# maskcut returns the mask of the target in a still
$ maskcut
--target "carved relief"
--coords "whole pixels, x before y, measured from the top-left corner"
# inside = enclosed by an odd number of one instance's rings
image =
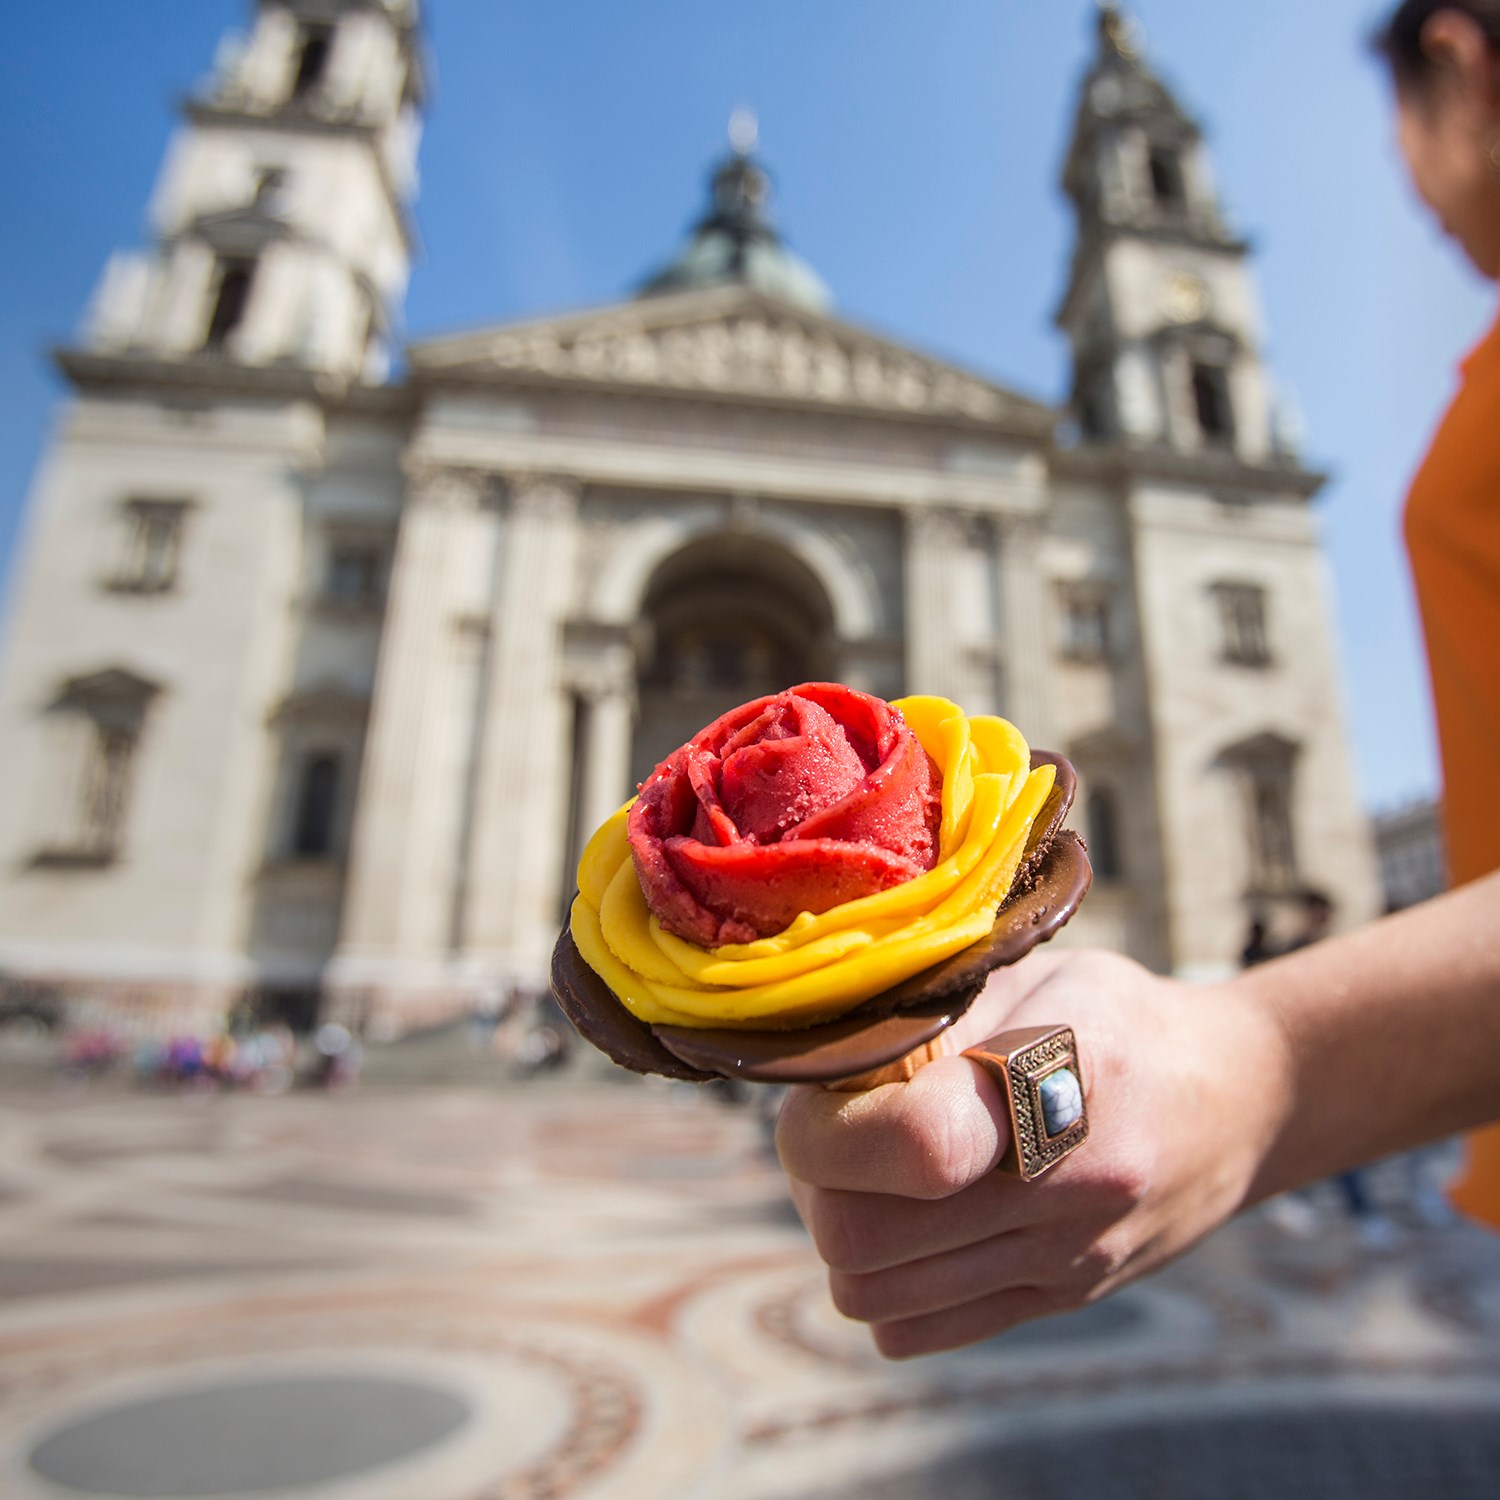
[[[591,325],[569,335],[540,329],[498,335],[485,352],[490,365],[501,370],[719,392],[784,396],[833,404],[994,419],[1012,406],[1002,394],[978,380],[925,359],[899,351],[842,344],[830,334],[809,331],[794,321],[749,316],[652,331],[618,320]]]
[[[988,544],[990,535],[989,518],[951,506],[930,504],[907,507],[904,512],[909,535],[915,545],[945,552],[951,552]]]

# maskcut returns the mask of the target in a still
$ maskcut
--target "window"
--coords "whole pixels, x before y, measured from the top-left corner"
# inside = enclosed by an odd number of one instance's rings
[[[1185,205],[1186,198],[1185,183],[1180,159],[1176,151],[1169,147],[1155,146],[1149,150],[1148,167],[1153,197],[1159,206],[1168,209],[1178,209]]]
[[[338,756],[326,753],[313,753],[303,762],[299,779],[292,837],[292,855],[301,858],[329,858],[334,852],[339,770]]]
[[[1271,663],[1267,629],[1267,594],[1260,586],[1244,583],[1218,583],[1211,590],[1215,598],[1219,617],[1221,645],[1220,656],[1225,663],[1263,668]]]
[[[255,263],[251,260],[225,260],[220,263],[218,280],[205,338],[205,347],[214,350],[221,349],[231,334],[242,324],[247,308],[255,272]]]
[[[1293,812],[1293,781],[1298,745],[1268,732],[1231,747],[1221,754],[1220,762],[1231,769],[1239,781],[1244,812],[1250,889],[1251,894],[1285,894],[1298,886],[1297,854]]]
[[[112,725],[96,720],[85,765],[82,793],[80,827],[82,848],[90,853],[113,856],[118,848],[123,825],[129,774],[137,742],[137,732],[129,726]]]
[[[1090,440],[1102,440],[1111,436],[1113,407],[1110,372],[1107,366],[1080,372],[1076,396],[1080,430],[1083,437]]]
[[[1250,834],[1252,882],[1256,888],[1264,890],[1286,890],[1295,882],[1296,872],[1293,829],[1289,803],[1289,778],[1262,767],[1250,776],[1251,824]]]
[[[325,78],[333,39],[332,27],[324,25],[308,25],[301,28],[297,44],[296,67],[291,92],[292,99],[302,99],[320,87]]]
[[[166,592],[175,586],[185,516],[189,502],[183,500],[132,498],[123,506],[124,540],[110,587],[121,592],[152,594]]]
[[[1086,835],[1090,860],[1095,877],[1102,882],[1118,880],[1122,875],[1121,850],[1115,797],[1111,790],[1100,787],[1090,792],[1087,802],[1086,819]]]
[[[125,669],[112,669],[68,682],[51,707],[57,730],[53,746],[52,769],[57,778],[53,804],[47,811],[54,826],[36,862],[51,865],[105,865],[118,858],[122,847],[132,775],[147,712],[159,689]]]
[[[1095,582],[1076,582],[1061,585],[1061,628],[1060,651],[1066,660],[1083,663],[1105,662],[1111,654],[1110,601],[1107,585]]]
[[[1079,404],[1079,415],[1080,431],[1085,438],[1095,440],[1105,437],[1107,433],[1107,422],[1105,416],[1105,408],[1098,391],[1090,384],[1082,393]]]
[[[1229,391],[1227,370],[1220,366],[1196,362],[1191,366],[1191,390],[1200,434],[1206,443],[1214,445],[1227,445],[1233,441],[1233,418]]]
[[[386,560],[384,550],[377,547],[337,544],[329,551],[322,596],[326,602],[346,608],[367,608],[379,603],[384,587]]]

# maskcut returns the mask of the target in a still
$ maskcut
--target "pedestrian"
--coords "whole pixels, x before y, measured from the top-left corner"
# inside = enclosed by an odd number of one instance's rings
[[[878,1347],[897,1356],[970,1344],[1025,1320],[1090,1302],[1182,1252],[1246,1204],[1456,1132],[1492,1126],[1474,1138],[1454,1201],[1471,1216],[1500,1228],[1500,982],[1500,570],[1500,322],[1465,361],[1462,383],[1410,493],[1405,528],[1426,635],[1442,753],[1452,890],[1424,904],[1264,963],[1210,988],[1164,978],[1113,954],[1041,952],[997,976],[947,1038],[955,1053],[1009,1028],[1070,1025],[1076,1037],[1090,1124],[1088,1140],[1040,1180],[1025,1183],[995,1170],[1010,1139],[1009,1111],[990,1072],[968,1058],[942,1057],[903,1083],[855,1096],[794,1088],[782,1112],[777,1140],[797,1205],[829,1267],[834,1301],[847,1314],[873,1324]],[[1394,81],[1400,143],[1416,190],[1485,278],[1500,281],[1500,0],[1404,0],[1378,41]]]
[[[1270,940],[1267,923],[1263,914],[1257,912],[1251,919],[1248,927],[1246,939],[1240,955],[1240,968],[1250,968],[1274,956],[1276,951]]]

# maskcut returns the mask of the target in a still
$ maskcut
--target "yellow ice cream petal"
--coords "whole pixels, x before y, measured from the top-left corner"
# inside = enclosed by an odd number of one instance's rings
[[[606,891],[598,910],[601,933],[611,952],[623,963],[646,980],[681,985],[695,977],[684,973],[653,940],[650,913],[632,860],[628,856],[619,866]]]
[[[628,862],[632,859],[626,828],[629,811],[634,802],[633,798],[605,821],[589,840],[582,854],[577,874],[579,892],[597,912],[603,904],[605,892],[622,862]]]
[[[1055,774],[1052,766],[1044,766],[1031,773],[1019,795],[1006,812],[996,835],[979,862],[958,888],[930,911],[930,919],[938,921],[965,915],[994,896],[996,905],[1008,890],[1032,824],[1051,791]],[[997,874],[1003,869],[1008,871],[999,881],[996,896]]]
[[[971,738],[983,762],[981,769],[989,772],[1011,774],[1028,771],[1030,765],[1030,749],[1025,739],[1015,727],[1007,721],[994,716],[982,715],[969,720]]]
[[[969,721],[959,706],[944,698],[927,695],[918,695],[896,701],[892,706],[898,709],[943,775],[942,816],[939,833],[939,859],[947,858],[962,840],[973,794]]]
[[[705,991],[653,985],[653,996],[677,1013],[695,1016],[697,1022],[677,1022],[683,1024],[731,1026],[748,1024],[799,1025],[839,1014],[984,938],[994,925],[993,911],[979,913],[943,929],[895,935],[874,947],[815,972],[776,984],[732,991]]]
[[[725,959],[719,956],[722,950],[705,950],[662,929],[658,921],[651,920],[651,939],[679,972],[676,982],[681,983],[684,978],[706,986],[746,987],[788,978],[822,967],[874,942],[878,934],[867,927],[833,932],[785,952],[752,959]]]
[[[673,1011],[656,997],[650,983],[615,958],[604,941],[595,909],[580,895],[573,903],[570,918],[570,931],[582,959],[605,983],[626,1008],[641,1019],[658,1024],[704,1025],[702,1018]]]

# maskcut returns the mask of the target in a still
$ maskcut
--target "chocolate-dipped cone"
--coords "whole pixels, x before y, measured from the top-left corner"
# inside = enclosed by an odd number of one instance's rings
[[[992,932],[976,944],[868,1000],[836,1020],[796,1029],[695,1028],[647,1024],[632,1016],[581,957],[566,927],[557,942],[552,961],[552,992],[581,1035],[623,1067],[698,1082],[721,1076],[766,1083],[819,1083],[856,1090],[908,1076],[937,1053],[938,1038],[972,1005],[993,969],[1016,962],[1038,944],[1054,936],[1078,908],[1093,878],[1082,840],[1060,827],[1076,792],[1076,774],[1066,758],[1036,750],[1031,766],[1054,765],[1055,784],[1033,825],[1022,863]]]

